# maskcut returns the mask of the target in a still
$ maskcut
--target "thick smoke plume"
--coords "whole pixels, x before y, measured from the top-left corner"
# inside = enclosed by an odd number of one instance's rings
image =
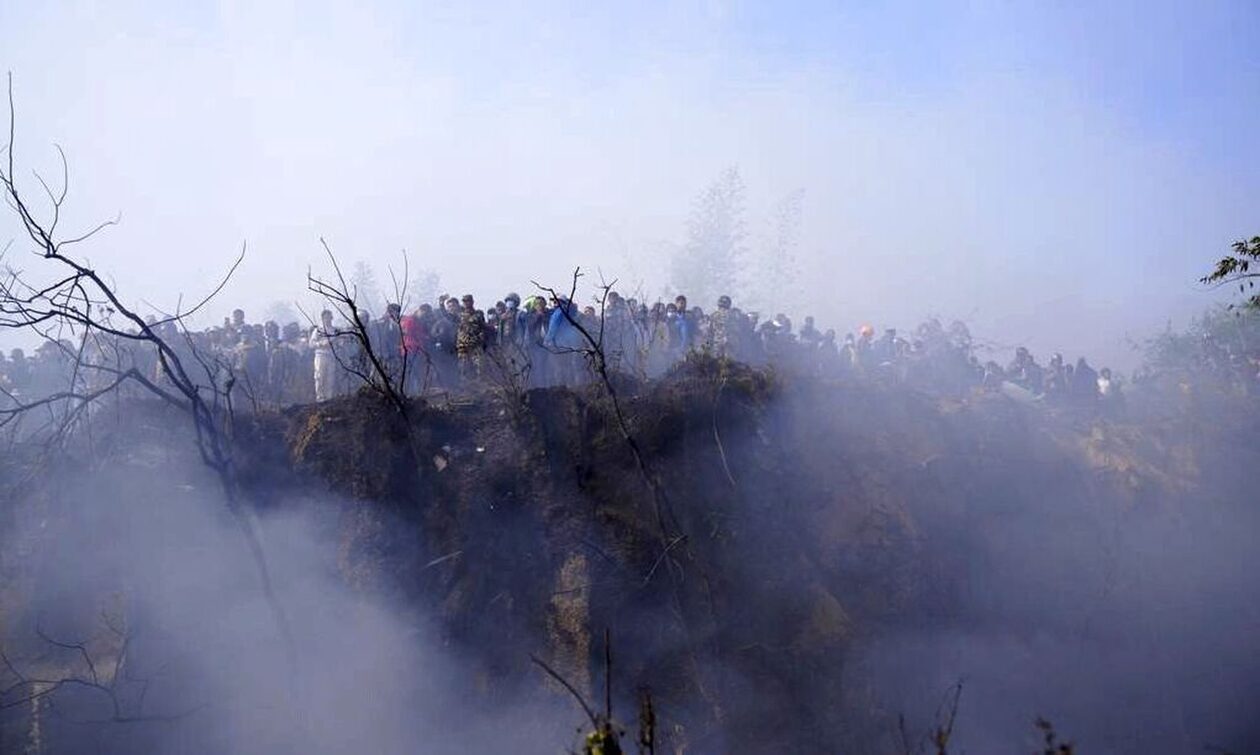
[[[180,453],[150,446],[121,449],[101,470],[66,466],[38,506],[18,506],[2,539],[11,596],[24,597],[6,604],[4,649],[15,670],[31,677],[98,677],[108,687],[126,635],[126,661],[116,685],[116,703],[99,690],[67,688],[38,701],[0,710],[0,749],[35,752],[320,753],[470,752],[501,747],[503,732],[513,732],[513,752],[552,752],[572,738],[573,709],[556,697],[537,703],[523,697],[493,708],[477,702],[476,682],[426,619],[424,607],[404,604],[386,590],[353,589],[339,567],[338,523],[345,509],[329,498],[277,499],[257,518],[273,582],[292,627],[292,646],[287,645],[260,590],[259,576],[236,520],[223,508],[214,478],[189,457],[186,438]],[[52,644],[85,644],[95,668],[90,670],[78,653]]]
[[[1260,742],[1260,729],[1250,714],[1260,696],[1260,644],[1256,643],[1259,554],[1254,546],[1260,513],[1240,498],[1224,499],[1209,485],[1185,496],[1174,510],[1133,509],[1117,498],[1072,499],[1052,486],[1022,501],[976,495],[974,516],[963,531],[931,531],[934,548],[950,552],[959,570],[957,588],[946,606],[872,637],[856,657],[884,705],[907,713],[926,731],[946,689],[962,680],[963,692],[953,742],[963,752],[1033,751],[1040,739],[1032,723],[1039,717],[1049,720],[1084,753],[1180,753],[1202,751],[1251,752]]]

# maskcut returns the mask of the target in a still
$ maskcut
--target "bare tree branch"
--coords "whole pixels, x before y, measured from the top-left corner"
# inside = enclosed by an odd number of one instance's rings
[[[49,337],[45,323],[60,334],[63,327],[78,328],[112,339],[131,342],[151,348],[156,355],[163,387],[134,369],[119,371],[109,388],[117,388],[127,380],[135,381],[154,395],[184,408],[192,421],[201,459],[218,475],[228,508],[240,525],[257,568],[263,590],[292,657],[291,630],[273,588],[258,532],[244,501],[244,493],[236,469],[231,438],[231,415],[220,410],[219,399],[225,397],[230,410],[230,381],[226,396],[214,382],[204,387],[194,379],[174,343],[164,336],[159,323],[151,323],[122,301],[117,288],[98,271],[65,253],[66,246],[89,239],[97,232],[116,223],[117,219],[100,224],[86,234],[61,241],[55,235],[55,226],[69,181],[54,198],[53,221],[44,224],[32,212],[14,178],[15,113],[11,73],[7,92],[10,110],[6,170],[0,171],[0,189],[35,247],[44,268],[56,282],[50,286],[30,285],[22,272],[10,270],[0,289],[0,328],[31,331]],[[73,385],[52,401],[74,402],[78,411],[66,411],[65,418],[77,417],[84,405],[110,392],[106,390],[80,392]],[[185,319],[220,291],[240,264],[244,249],[219,285],[190,311],[178,309],[163,322],[184,326]],[[50,405],[47,399],[17,407],[20,415]],[[206,367],[183,327],[192,357]],[[121,318],[125,326],[113,324],[114,314]],[[212,397],[208,402],[202,392],[208,388]]]
[[[561,675],[538,657],[531,654],[530,660],[561,685],[575,699],[589,719],[593,727],[599,728],[599,720],[590,706],[579,692]]]

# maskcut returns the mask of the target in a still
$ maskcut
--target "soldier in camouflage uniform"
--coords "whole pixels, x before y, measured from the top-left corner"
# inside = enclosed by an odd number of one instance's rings
[[[483,313],[475,308],[473,295],[467,294],[462,297],[462,305],[456,339],[456,351],[459,363],[461,377],[466,381],[474,379],[480,375],[482,359],[486,345],[487,331],[486,319]]]
[[[737,327],[732,318],[731,301],[729,296],[724,295],[718,298],[717,308],[709,317],[709,330],[707,343],[708,349],[714,356],[723,357],[728,357],[732,355],[732,341],[735,335],[732,331]]]

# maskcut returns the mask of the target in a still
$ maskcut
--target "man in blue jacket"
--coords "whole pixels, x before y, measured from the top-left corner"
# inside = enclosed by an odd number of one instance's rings
[[[556,366],[555,381],[559,383],[571,383],[577,380],[579,353],[589,346],[574,323],[581,315],[573,303],[565,297],[557,297],[556,304],[549,319],[544,344],[553,355],[552,363]]]

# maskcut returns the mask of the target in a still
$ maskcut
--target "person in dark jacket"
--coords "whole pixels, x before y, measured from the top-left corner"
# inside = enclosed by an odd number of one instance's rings
[[[1098,376],[1097,372],[1090,367],[1084,357],[1080,357],[1072,373],[1071,384],[1071,391],[1073,396],[1077,401],[1093,405],[1099,397]]]

